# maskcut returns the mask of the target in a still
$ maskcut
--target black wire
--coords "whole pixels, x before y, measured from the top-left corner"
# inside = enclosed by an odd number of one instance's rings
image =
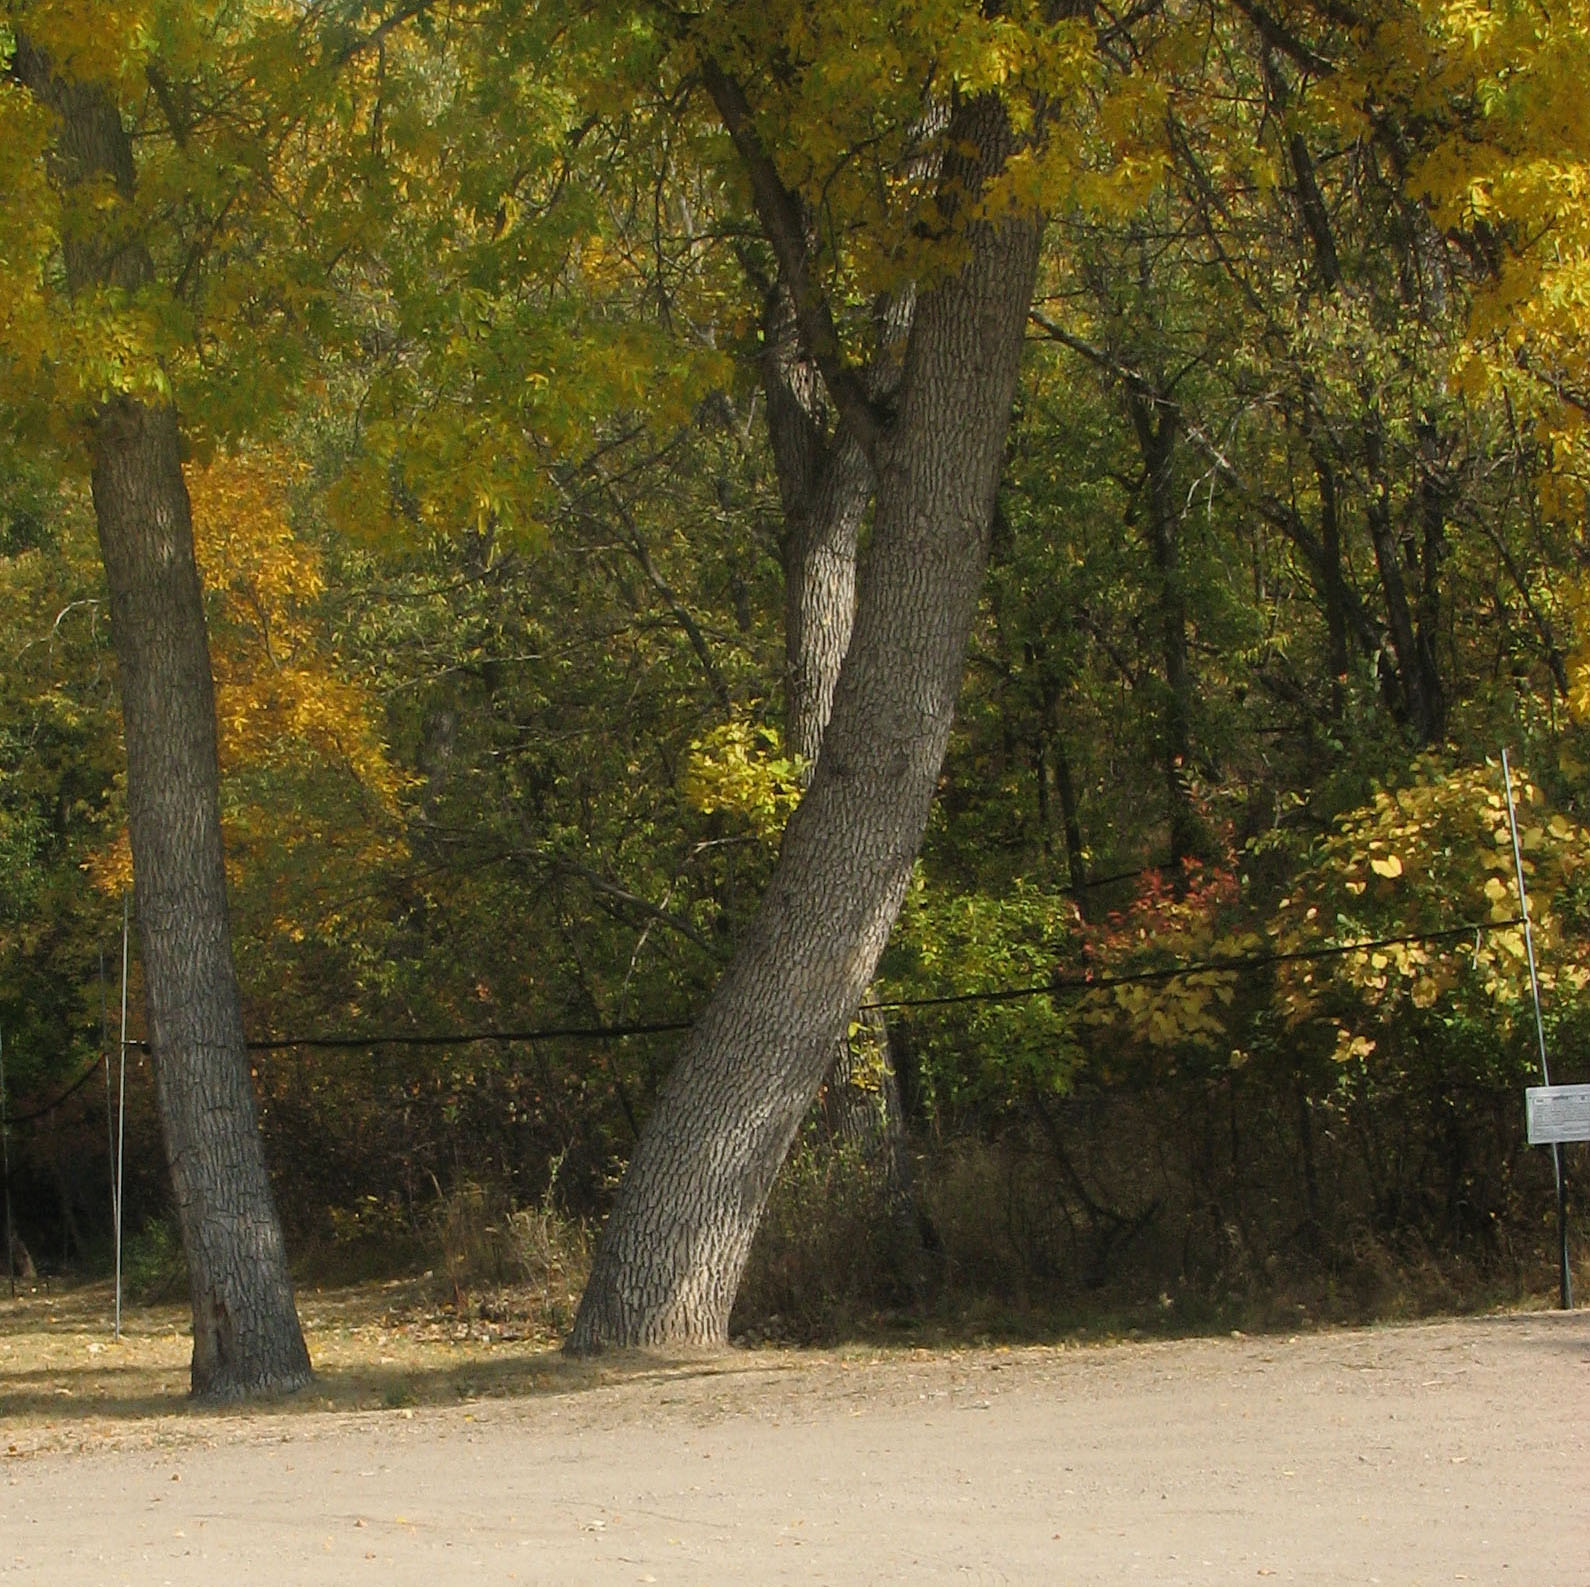
[[[1521,916],[1505,920],[1273,954],[1229,957],[1114,976],[1058,978],[1027,986],[939,996],[874,1001],[861,1005],[861,1011],[883,1011],[1017,1000],[1038,996],[1107,989],[1128,984],[1170,980],[1182,976],[1260,968],[1274,964],[1321,959],[1401,945],[1462,939],[1521,923]],[[497,1041],[532,1041],[564,1038],[598,1040],[677,1032],[692,1027],[694,1020],[682,1020],[613,1026],[553,1027],[515,1031],[483,1031],[449,1034],[381,1035],[282,1038],[247,1043],[250,1051],[282,1050],[291,1048],[344,1049],[391,1045],[437,1047]]]
[[[1522,924],[1522,916],[1503,920],[1446,929],[1438,932],[1418,933],[1265,955],[1235,956],[1113,976],[1057,978],[1023,987],[921,998],[878,1001],[862,1005],[863,1010],[882,1011],[984,1002],[1013,1001],[1035,996],[1094,991],[1126,985],[1169,980],[1184,976],[1260,968],[1275,964],[1315,960],[1413,943],[1465,939],[1495,929]]]
[[[100,1059],[97,1055],[90,1063],[87,1069],[52,1101],[27,1113],[12,1116],[9,1122],[12,1126],[33,1122],[60,1107],[85,1085],[99,1067]]]
[[[1184,976],[1256,969],[1276,964],[1317,960],[1401,945],[1459,940],[1522,924],[1522,916],[1502,920],[1316,948],[1259,955],[1234,956],[1112,976],[1056,978],[1026,986],[928,997],[877,1000],[863,1004],[860,1011],[889,1011],[1023,1000],[1031,997],[1105,990],[1125,985],[1167,981]],[[557,1039],[612,1040],[635,1036],[673,1033],[690,1029],[694,1020],[680,1020],[597,1026],[552,1026],[523,1030],[492,1030],[435,1034],[382,1033],[264,1039],[244,1043],[251,1053],[292,1049],[355,1050],[384,1046],[420,1048],[457,1046],[493,1042],[528,1042]],[[53,1101],[10,1120],[12,1126],[34,1122],[60,1107],[85,1084],[101,1063],[99,1057]],[[129,1040],[126,1046],[147,1052],[149,1042]]]
[[[270,1039],[250,1041],[245,1044],[249,1051],[270,1051],[294,1048],[319,1049],[343,1049],[386,1045],[416,1047],[433,1047],[491,1042],[523,1042],[557,1039],[615,1039],[630,1036],[669,1033],[688,1029],[695,1023],[690,1018],[668,1021],[606,1026],[561,1026],[524,1030],[493,1030],[438,1034],[381,1034]],[[133,1045],[148,1047],[141,1042]]]

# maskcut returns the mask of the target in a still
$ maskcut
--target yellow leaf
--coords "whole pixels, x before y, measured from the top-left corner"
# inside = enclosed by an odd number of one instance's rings
[[[1360,1036],[1356,1036],[1346,1029],[1339,1029],[1337,1035],[1337,1045],[1333,1057],[1335,1061],[1344,1063],[1359,1058],[1366,1058],[1375,1050],[1376,1044],[1373,1040]]]
[[[1403,865],[1401,860],[1397,855],[1393,854],[1383,857],[1370,858],[1370,868],[1375,874],[1390,879],[1403,875]]]

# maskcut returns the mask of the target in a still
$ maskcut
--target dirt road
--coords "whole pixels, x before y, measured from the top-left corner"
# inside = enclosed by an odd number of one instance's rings
[[[456,1583],[631,1584],[1010,1583],[1219,1587],[1255,1583],[1590,1587],[1590,1312],[1518,1315],[1302,1336],[889,1356],[758,1352],[640,1368],[617,1383],[451,1407],[312,1416],[266,1413],[125,1424],[78,1450],[12,1454],[0,1479],[0,1579],[55,1584],[265,1583],[451,1587]]]

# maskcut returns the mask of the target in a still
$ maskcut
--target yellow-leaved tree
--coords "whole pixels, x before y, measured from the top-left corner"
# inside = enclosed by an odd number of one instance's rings
[[[215,689],[224,850],[237,927],[253,956],[271,958],[274,945],[340,930],[347,898],[363,895],[372,872],[401,856],[400,799],[408,779],[390,761],[379,731],[377,706],[364,686],[344,673],[320,618],[327,583],[322,556],[292,528],[289,494],[301,468],[283,449],[255,447],[220,453],[183,471],[192,504],[196,558],[203,578]],[[134,881],[127,831],[88,862],[97,885],[118,895]]]
[[[1277,948],[1300,953],[1325,943],[1382,945],[1282,965],[1277,979],[1277,1005],[1292,1029],[1322,1017],[1333,1034],[1333,1057],[1340,1062],[1405,1062],[1407,1054],[1380,1050],[1409,1016],[1439,1007],[1447,1017],[1477,1017],[1503,1029],[1533,1017],[1527,952],[1517,891],[1512,834],[1499,764],[1455,765],[1444,754],[1419,756],[1407,775],[1341,817],[1277,912]],[[1528,773],[1514,767],[1513,795],[1539,980],[1543,992],[1582,992],[1590,983],[1590,943],[1585,906],[1590,887],[1590,828],[1550,802]]]
[[[0,352],[6,404],[88,476],[106,579],[127,753],[127,793],[134,887],[158,1102],[188,1262],[194,1316],[192,1386],[197,1394],[225,1398],[299,1387],[311,1376],[258,1133],[229,931],[219,807],[214,696],[188,495],[180,469],[184,435],[176,396],[183,368],[193,368],[208,264],[235,240],[227,194],[258,194],[260,171],[244,175],[216,161],[193,78],[206,76],[205,50],[233,67],[280,22],[249,6],[222,19],[182,5],[90,6],[71,0],[25,0],[6,6],[0,40],[9,82],[0,106],[0,146],[17,145],[0,231],[26,249],[6,256],[16,286]],[[229,128],[248,122],[261,99],[245,91]]]

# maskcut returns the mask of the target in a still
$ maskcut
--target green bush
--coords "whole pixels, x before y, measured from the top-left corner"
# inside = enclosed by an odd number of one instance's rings
[[[186,1288],[188,1275],[186,1259],[180,1235],[171,1219],[152,1219],[124,1243],[122,1267],[123,1294],[133,1304],[151,1305],[175,1299]]]

